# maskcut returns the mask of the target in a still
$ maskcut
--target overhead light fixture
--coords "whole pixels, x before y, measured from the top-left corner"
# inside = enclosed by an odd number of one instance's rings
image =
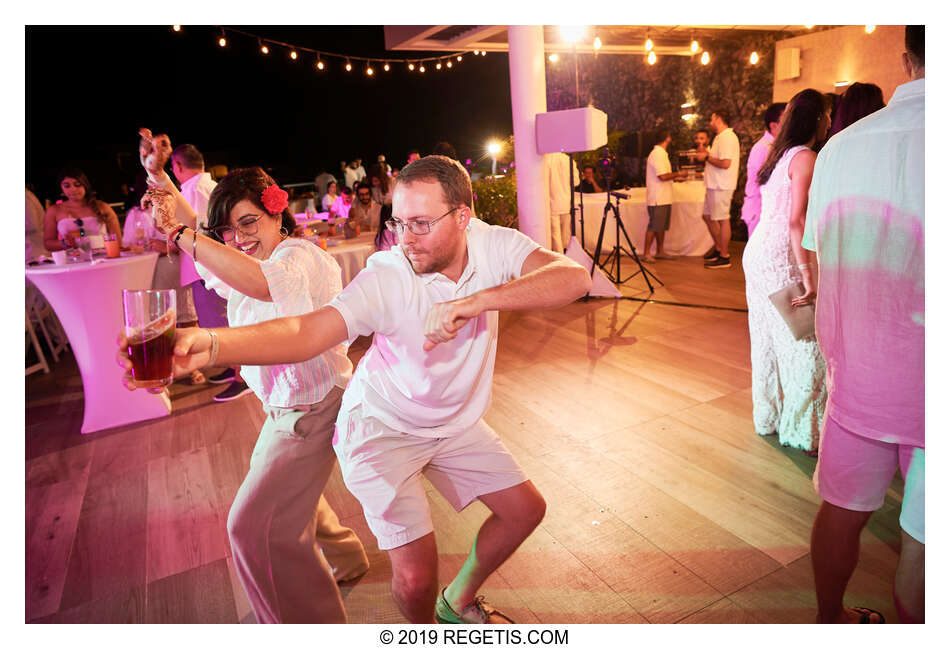
[[[440,60],[436,65],[436,69],[439,70],[441,70],[442,66],[442,64]]]
[[[548,58],[550,62],[555,63],[559,60],[559,57],[557,53],[551,53]]]
[[[702,65],[707,65],[710,61],[710,56],[708,51],[704,51],[701,57],[701,61]]]
[[[385,63],[384,66],[384,71],[390,71],[390,65],[389,63]]]
[[[691,54],[695,54],[698,52],[700,47],[698,41],[694,40],[692,40],[690,47]]]
[[[181,25],[173,25],[172,27],[173,31],[178,32],[182,31],[181,30]]]
[[[374,72],[374,70],[369,62],[367,65],[365,72],[367,76],[373,76]]]
[[[424,65],[420,65],[419,69],[420,73],[424,73],[425,71],[425,67]]]
[[[816,25],[804,25],[805,28],[810,30],[811,29]]]
[[[750,55],[749,60],[750,64],[755,65],[758,63],[759,59],[757,52],[753,51]]]
[[[453,64],[451,60],[448,60],[446,63],[446,67],[448,68],[452,68],[453,66]]]
[[[262,43],[260,39],[258,39],[259,48],[262,54],[266,54],[265,55],[269,53],[269,49],[267,45]]]
[[[345,66],[346,71],[348,71],[348,72],[352,70],[352,65],[349,60],[347,60]]]
[[[648,33],[644,46],[645,50],[648,51],[652,51],[654,47],[654,44]]]
[[[876,25],[865,25],[865,30],[867,34],[870,34],[874,32],[876,28]]]
[[[595,51],[599,51],[602,47],[602,42],[600,38],[596,36],[593,42],[593,48]]]
[[[290,53],[290,58],[293,60],[297,60],[298,56],[297,52],[294,50],[293,49]]]
[[[462,55],[458,55],[457,57],[457,61],[460,62],[461,62],[463,58]]]
[[[218,42],[219,46],[223,48],[227,46],[227,41],[224,30],[222,28]]]
[[[655,51],[651,50],[648,55],[648,61],[649,65],[653,65],[657,62],[657,57]]]
[[[562,40],[568,43],[575,43],[581,39],[586,34],[587,27],[582,25],[561,25],[559,28]]]
[[[325,67],[324,63],[320,57],[319,52],[318,54],[318,58],[315,66],[317,69],[322,71]]]

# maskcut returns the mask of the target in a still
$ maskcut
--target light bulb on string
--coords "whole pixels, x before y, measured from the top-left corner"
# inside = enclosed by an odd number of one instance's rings
[[[269,49],[267,45],[262,43],[260,39],[258,39],[258,42],[260,50],[262,54],[266,55],[269,53]]]
[[[173,25],[172,27],[173,31],[177,32],[181,32],[181,25]]]
[[[219,46],[223,48],[227,46],[227,41],[224,30],[222,28],[218,42]]]
[[[874,32],[876,28],[876,25],[865,25],[865,30],[867,34],[870,34]]]
[[[366,75],[369,76],[373,76],[374,72],[374,70],[372,67],[370,63],[367,63],[366,71]]]
[[[385,63],[384,66],[384,71],[390,71],[390,65],[389,63]]]
[[[691,38],[690,49],[691,55],[696,54],[699,50],[700,46],[698,42],[694,37],[692,33],[690,37]]]
[[[457,61],[460,62],[462,61],[462,56],[460,55],[457,56]]]
[[[599,51],[602,47],[602,42],[600,38],[596,36],[593,42],[593,48],[595,51]]]
[[[345,67],[346,71],[348,72],[352,70],[352,65],[348,59],[347,60]]]
[[[804,25],[805,28],[809,30],[813,28],[815,25],[811,24],[813,25]]]
[[[410,62],[408,65],[408,70],[410,71],[414,71],[415,67],[415,65],[414,64]]]
[[[551,53],[548,58],[550,62],[555,63],[559,60],[559,57],[557,53]]]
[[[291,50],[290,55],[289,55],[292,60],[297,60],[298,56],[297,52],[295,50]]]
[[[648,51],[652,51],[654,47],[654,44],[648,32],[647,37],[644,46],[645,50]]]
[[[446,67],[448,68],[452,68],[453,66],[453,64],[451,60],[448,60],[446,63]]]
[[[483,50],[481,52],[481,56],[485,56],[487,55],[487,51]]]
[[[419,69],[420,73],[424,73],[425,71],[425,67],[424,65],[420,65]]]
[[[317,69],[322,71],[325,67],[325,65],[321,58],[319,54],[318,55],[318,59],[315,66]]]
[[[649,65],[653,65],[657,62],[657,57],[655,51],[651,50],[648,55],[648,61]]]
[[[702,55],[701,60],[702,65],[707,65],[710,61],[710,56],[708,52],[709,51],[704,51]]]
[[[755,65],[759,62],[759,57],[757,53],[758,52],[753,51],[750,55],[749,60],[750,64]]]
[[[436,64],[436,69],[441,71],[442,65],[441,61]]]

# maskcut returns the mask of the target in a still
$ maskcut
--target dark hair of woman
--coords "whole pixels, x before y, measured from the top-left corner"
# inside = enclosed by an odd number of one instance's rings
[[[379,250],[384,243],[383,238],[387,230],[386,225],[387,221],[392,220],[392,205],[383,205],[380,211],[379,224],[375,238],[375,249]]]
[[[799,91],[788,103],[780,129],[758,174],[757,181],[759,185],[764,185],[769,179],[775,167],[786,151],[793,147],[806,144],[817,136],[818,124],[826,109],[827,102],[821,93],[813,89]],[[816,150],[820,143],[816,141],[811,146]]]
[[[884,107],[885,105],[881,88],[874,84],[857,82],[849,86],[838,104],[833,122],[828,135],[829,137],[843,130],[855,122]]]
[[[371,167],[370,174],[370,178],[378,178],[380,184],[379,191],[384,195],[390,191],[391,183],[391,179],[387,174],[384,166],[380,163],[376,163]]]
[[[262,193],[268,187],[278,183],[259,166],[254,167],[234,169],[220,180],[209,196],[207,228],[212,238],[221,241],[215,232],[215,228],[231,225],[230,214],[234,207],[243,200],[248,200],[268,216],[275,216],[270,214],[262,203]],[[288,236],[292,236],[296,228],[296,221],[287,206],[280,214],[281,226]]]
[[[57,187],[61,187],[63,180],[67,178],[71,178],[79,182],[83,187],[85,191],[83,202],[95,213],[99,223],[105,225],[106,219],[99,206],[99,202],[88,178],[83,171],[76,167],[65,167],[59,173],[57,177]]]

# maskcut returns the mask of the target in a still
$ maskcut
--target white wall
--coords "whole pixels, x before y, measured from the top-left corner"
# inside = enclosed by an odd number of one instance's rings
[[[777,68],[773,90],[773,102],[786,102],[800,90],[811,88],[824,92],[843,93],[846,87],[835,88],[834,84],[838,81],[873,83],[881,87],[885,101],[889,100],[897,86],[909,80],[904,74],[901,65],[901,54],[904,50],[904,25],[880,25],[870,34],[866,34],[864,25],[842,27],[781,40],[776,43],[776,62],[780,50],[790,48],[800,48],[800,74],[798,78],[782,81],[778,80]]]

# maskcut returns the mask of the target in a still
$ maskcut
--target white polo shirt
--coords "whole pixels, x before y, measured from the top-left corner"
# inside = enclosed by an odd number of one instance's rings
[[[181,184],[181,194],[197,215],[196,227],[207,227],[208,218],[207,213],[210,194],[216,188],[216,183],[208,172],[202,172],[193,176]],[[186,286],[201,279],[195,268],[193,260],[187,255],[181,255],[181,271],[180,280],[181,286]]]
[[[718,159],[728,159],[732,162],[729,167],[725,169],[719,168],[712,164],[706,164],[704,172],[705,188],[719,190],[736,190],[739,172],[740,145],[739,140],[732,128],[728,128],[716,135],[709,150],[709,155]]]
[[[661,180],[658,176],[672,172],[671,165],[667,150],[656,144],[647,159],[646,168],[646,202],[647,206],[671,205],[673,201],[673,180]]]
[[[468,429],[482,417],[489,407],[498,331],[498,311],[485,312],[465,325],[454,340],[440,344],[428,352],[423,350],[426,317],[435,304],[461,298],[520,277],[525,258],[540,246],[517,230],[488,224],[473,218],[467,232],[468,262],[457,284],[440,273],[417,275],[399,245],[371,255],[366,266],[329,305],[339,311],[346,323],[350,344],[357,336],[375,334],[371,347],[362,358],[344,394],[340,417],[359,404],[365,417],[374,417],[396,431],[434,438],[446,437]]]

